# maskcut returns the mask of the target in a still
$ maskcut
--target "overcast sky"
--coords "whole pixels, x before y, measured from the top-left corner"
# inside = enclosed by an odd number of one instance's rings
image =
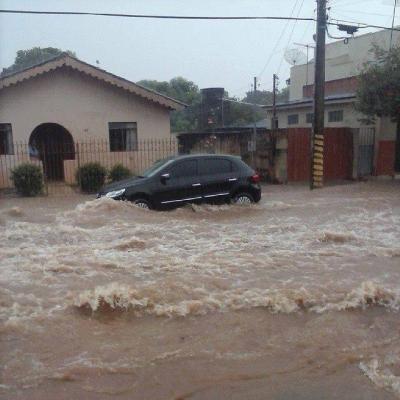
[[[98,59],[102,68],[133,81],[144,79],[168,80],[176,76],[182,76],[193,81],[201,87],[222,86],[232,95],[242,96],[250,87],[254,75],[259,77],[260,89],[271,89],[272,73],[278,73],[282,87],[289,75],[289,65],[284,59],[285,49],[296,48],[295,42],[312,44],[315,22],[253,21],[211,21],[147,20],[81,16],[56,16],[0,14],[0,69],[12,64],[17,50],[36,46],[45,47],[51,46],[74,51],[81,60],[95,64]],[[84,0],[0,0],[0,9],[14,9],[109,12],[117,13],[228,16],[289,16],[314,17],[316,0]],[[330,17],[387,26],[391,25],[394,0],[329,0]],[[335,28],[331,28],[331,34],[338,34]],[[396,10],[400,17],[400,7]],[[395,18],[398,25],[400,18]]]

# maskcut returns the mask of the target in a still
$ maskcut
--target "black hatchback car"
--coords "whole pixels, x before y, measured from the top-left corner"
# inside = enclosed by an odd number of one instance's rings
[[[128,200],[134,202],[138,207],[159,209],[181,205],[187,203],[194,203],[222,201],[231,201],[235,203],[248,203],[257,202],[261,199],[260,177],[245,163],[239,157],[227,155],[211,155],[187,155],[173,157],[158,161],[141,175],[108,185],[102,188],[97,197],[104,196],[119,200]]]

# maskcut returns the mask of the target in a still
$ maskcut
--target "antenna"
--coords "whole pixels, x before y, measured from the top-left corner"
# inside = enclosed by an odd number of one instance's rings
[[[289,64],[294,66],[300,64],[304,64],[308,61],[306,55],[300,50],[295,48],[293,49],[287,49],[284,54],[284,58]]]
[[[315,46],[310,44],[294,43],[294,45],[304,47],[306,48],[306,85],[308,85],[309,79],[308,74],[309,76],[309,50],[310,48],[315,49]]]

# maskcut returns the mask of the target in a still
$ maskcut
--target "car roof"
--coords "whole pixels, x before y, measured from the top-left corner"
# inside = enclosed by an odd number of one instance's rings
[[[181,160],[190,159],[197,158],[195,159],[202,158],[223,158],[238,161],[236,160],[241,160],[241,157],[239,156],[230,155],[226,154],[208,154],[200,153],[202,154],[198,154],[180,155],[171,157],[168,159],[175,160]]]

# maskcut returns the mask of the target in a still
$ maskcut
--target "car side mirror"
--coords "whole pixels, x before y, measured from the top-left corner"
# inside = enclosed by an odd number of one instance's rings
[[[170,179],[170,175],[169,173],[165,173],[160,176],[162,177],[160,177],[162,182],[164,183],[168,180]]]

